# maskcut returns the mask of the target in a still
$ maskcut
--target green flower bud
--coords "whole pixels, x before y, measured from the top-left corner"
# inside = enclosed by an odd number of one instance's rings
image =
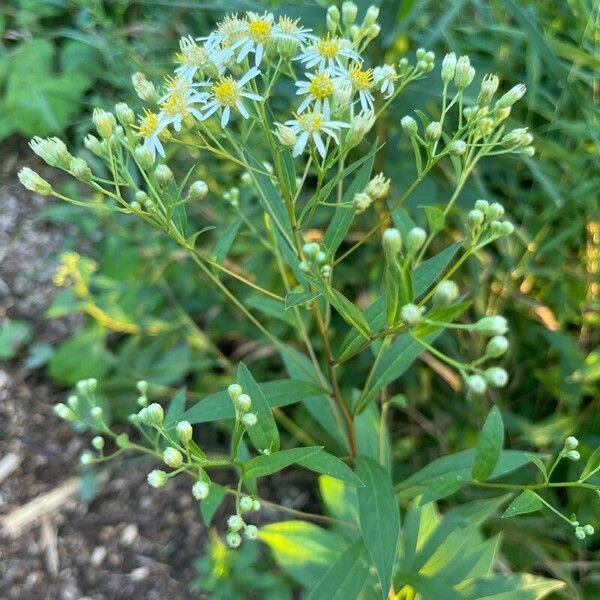
[[[282,124],[276,123],[276,129],[274,133],[277,138],[282,145],[289,148],[293,148],[296,144],[297,140],[297,136],[295,132],[288,126]]]
[[[307,262],[303,261],[300,261],[302,262],[299,262],[298,267],[302,273],[309,273],[311,270],[310,266]]]
[[[481,211],[484,215],[488,213],[487,212],[489,208],[489,202],[486,200],[480,199],[475,202],[474,207],[477,210]]]
[[[455,84],[458,90],[463,90],[471,84],[475,75],[475,69],[471,66],[469,57],[465,55],[460,57],[457,61],[455,72]]]
[[[466,378],[466,384],[470,392],[476,395],[482,395],[487,391],[487,386],[486,382],[484,378],[478,375],[473,375]]]
[[[227,392],[230,398],[234,403],[243,392],[242,388],[239,384],[235,383],[230,385],[229,385],[227,389]]]
[[[191,424],[187,421],[184,420],[177,423],[176,428],[176,432],[179,439],[184,445],[188,444],[191,440],[193,435],[193,430]]]
[[[244,414],[241,420],[243,425],[248,428],[254,427],[257,423],[257,415],[253,413],[249,413]]]
[[[143,395],[147,395],[148,387],[148,382],[144,380],[141,380],[136,383],[136,387],[139,392]]]
[[[99,421],[102,420],[103,416],[103,412],[102,408],[98,406],[94,406],[90,411],[90,414],[92,418]]]
[[[365,211],[372,203],[372,199],[367,193],[363,192],[359,192],[354,195],[353,200],[353,205],[357,213],[361,213]]]
[[[495,358],[499,357],[503,355],[507,352],[509,345],[507,338],[501,335],[498,335],[491,338],[486,345],[485,356],[489,358]]]
[[[253,500],[251,497],[247,496],[243,496],[240,500],[239,502],[240,508],[242,512],[248,512],[252,510],[253,508]]]
[[[456,68],[457,60],[456,56],[454,52],[446,54],[442,62],[441,73],[441,79],[446,86],[454,77]]]
[[[95,155],[99,157],[103,157],[105,150],[105,145],[92,134],[89,134],[84,137],[84,143],[85,147]]]
[[[343,24],[347,26],[351,25],[355,22],[357,15],[358,9],[355,3],[349,0],[345,0],[342,5],[342,12],[341,10]]]
[[[73,411],[77,411],[79,406],[79,400],[77,396],[75,395],[70,395],[67,399],[67,404]]]
[[[383,175],[383,173],[380,173],[373,178],[372,178],[364,189],[364,193],[368,194],[373,200],[379,200],[384,198],[388,193],[390,186],[391,180]]]
[[[579,540],[584,540],[586,536],[584,529],[581,527],[577,526],[576,528],[575,526],[575,537]]]
[[[159,185],[164,189],[173,181],[173,174],[171,170],[167,165],[163,164],[159,164],[156,168],[154,172],[154,176]]]
[[[498,219],[503,216],[505,211],[503,206],[498,203],[493,203],[489,206],[488,213],[488,217],[493,220],[494,219]]]
[[[148,474],[147,479],[148,484],[154,488],[158,488],[163,486],[167,483],[169,478],[167,473],[163,470],[155,469]]]
[[[210,486],[206,482],[202,481],[196,481],[192,487],[192,494],[196,500],[200,501],[205,499],[208,497],[210,490]]]
[[[486,336],[497,336],[506,334],[508,330],[508,325],[506,320],[504,317],[496,315],[497,316],[488,316],[481,319],[474,326],[475,330]]]
[[[487,369],[484,373],[484,377],[487,383],[493,387],[500,388],[504,387],[508,382],[508,373],[504,369],[497,367],[492,367]]]
[[[376,5],[371,5],[367,10],[362,23],[362,28],[367,29],[371,27],[376,22],[379,15],[380,10]]]
[[[328,265],[323,265],[320,270],[320,273],[323,278],[329,278],[331,274],[331,267]]]
[[[227,523],[229,530],[238,532],[237,531],[241,530],[244,526],[244,521],[239,515],[235,514],[228,517]]]
[[[579,460],[580,460],[581,456],[579,452],[576,450],[569,450],[565,455],[568,459],[575,462]]]
[[[457,140],[450,143],[447,147],[449,153],[454,156],[462,156],[465,152],[467,147],[466,143],[462,140]]]
[[[572,436],[568,436],[570,437],[567,437],[564,444],[564,448],[567,450],[572,450],[578,447],[579,443],[579,441],[576,437]]]
[[[590,536],[594,534],[596,532],[595,531],[594,527],[590,524],[587,524],[583,526],[583,529],[586,536]]]
[[[183,462],[183,457],[180,451],[175,448],[171,447],[167,447],[163,452],[163,460],[168,466],[173,468],[177,468],[181,466]]]
[[[330,5],[327,10],[327,15],[330,19],[336,23],[339,23],[340,19],[340,12],[336,5]]]
[[[402,245],[402,240],[401,235],[398,229],[394,228],[389,228],[385,230],[382,239],[382,243],[385,254],[390,257],[394,257],[397,256],[401,249]]]
[[[155,427],[159,427],[162,425],[164,418],[164,413],[163,409],[161,405],[157,403],[151,403],[145,410],[145,423],[150,426]],[[142,412],[140,411],[140,417]]]
[[[97,450],[100,451],[104,448],[105,444],[105,439],[101,436],[96,436],[92,439],[91,443],[92,447],[93,447]]]
[[[135,91],[139,98],[147,102],[156,102],[160,99],[158,93],[153,84],[147,80],[144,74],[137,72],[132,75],[131,80]]]
[[[118,120],[123,126],[128,127],[132,125],[135,121],[135,115],[132,109],[124,102],[120,102],[115,105],[115,113]]]
[[[227,545],[231,548],[237,548],[240,546],[242,539],[241,541],[241,537],[238,532],[231,531],[226,534],[226,541]]]
[[[318,264],[325,264],[327,261],[327,255],[324,251],[320,251],[316,254],[315,258],[315,262]]]
[[[313,243],[308,243],[303,246],[302,250],[306,257],[310,259],[314,259],[319,251],[320,251],[320,247],[318,243],[312,242]]]
[[[446,306],[452,303],[458,296],[459,292],[457,284],[454,281],[448,280],[439,283],[436,287],[433,294],[433,304],[435,307]]]
[[[85,160],[81,158],[73,158],[69,168],[74,177],[83,182],[87,183],[91,181],[92,177],[92,172],[89,166]]]
[[[401,126],[404,132],[410,137],[414,137],[418,132],[418,125],[413,117],[406,115],[401,120]]]
[[[246,394],[240,394],[235,401],[236,405],[240,411],[240,412],[245,413],[251,408],[252,402],[251,397]]]
[[[426,231],[418,227],[414,227],[408,233],[406,242],[407,250],[410,255],[415,255],[422,247],[426,240],[427,236]]]
[[[109,140],[112,135],[115,131],[117,124],[114,115],[99,108],[94,108],[92,119],[98,133],[102,139],[106,141]]]
[[[135,160],[141,169],[148,170],[152,168],[154,161],[150,149],[145,146],[141,145],[135,148],[134,153]]]
[[[18,173],[18,178],[21,184],[27,189],[40,195],[45,196],[52,194],[53,190],[51,184],[40,176],[38,173],[27,167],[22,167]]]
[[[71,408],[62,403],[56,403],[53,408],[55,414],[59,417],[65,420],[70,421],[77,421],[77,416]]]
[[[484,76],[482,81],[480,91],[477,102],[479,106],[487,106],[490,102],[493,96],[496,92],[499,84],[499,80],[497,76],[493,74],[488,74]]]
[[[244,529],[244,536],[249,540],[253,540],[257,539],[258,533],[258,528],[254,525],[247,525]]]
[[[261,508],[261,504],[259,500],[258,499],[254,499],[253,501],[253,505],[252,509],[254,512],[258,512]]]
[[[407,304],[402,306],[400,312],[400,316],[403,322],[409,327],[413,327],[421,320],[422,316],[422,312],[420,308],[414,304]]]
[[[485,219],[485,215],[478,209],[474,209],[468,212],[468,223],[471,230],[475,230],[482,225]]]
[[[207,185],[205,181],[201,180],[195,180],[190,186],[188,191],[187,200],[192,201],[198,201],[202,200],[207,197],[209,190]]]
[[[426,50],[423,48],[421,47],[417,49],[415,53],[417,60],[424,60],[426,54]]]
[[[496,103],[496,108],[500,109],[513,106],[512,105],[516,102],[522,98],[526,92],[527,88],[524,84],[517,84],[502,96],[500,98]]]
[[[80,459],[80,464],[83,466],[88,466],[94,463],[95,461],[94,455],[90,452],[86,451],[81,454]]]
[[[442,132],[442,128],[441,123],[437,121],[433,121],[426,127],[425,132],[425,140],[430,143],[436,142],[440,139]]]

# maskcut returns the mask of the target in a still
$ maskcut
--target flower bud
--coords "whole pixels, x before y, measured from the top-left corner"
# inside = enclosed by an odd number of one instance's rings
[[[91,417],[96,420],[102,420],[103,416],[103,410],[100,406],[95,406],[91,408],[90,413]]]
[[[577,448],[579,444],[579,440],[574,436],[570,436],[568,437],[567,437],[564,443],[564,448],[569,451],[569,450],[573,450]]]
[[[487,212],[489,208],[489,202],[486,200],[482,199],[475,201],[474,208],[481,211],[484,215],[488,213]]]
[[[62,403],[57,403],[53,408],[55,414],[61,418],[68,421],[77,421],[77,416],[71,408]]]
[[[206,482],[202,481],[196,481],[192,487],[192,494],[196,500],[200,501],[205,499],[208,497],[210,490],[210,486]]]
[[[379,15],[380,10],[376,5],[371,5],[367,10],[362,23],[362,28],[367,29],[372,26],[376,22]]]
[[[576,528],[575,526],[575,537],[580,540],[581,540],[585,539],[586,535],[584,529],[581,527],[577,526]]]
[[[355,3],[349,0],[343,2],[341,11],[343,24],[347,26],[351,25],[355,22],[357,15],[358,9]]]
[[[244,414],[241,420],[243,425],[248,428],[254,427],[257,423],[257,415],[253,413],[249,413]]]
[[[322,265],[326,263],[327,261],[327,255],[324,251],[320,251],[316,254],[315,259],[316,263]]]
[[[339,24],[335,21],[327,14],[326,17],[326,27],[328,31],[332,34],[336,32],[338,25]]]
[[[456,56],[454,52],[446,54],[442,62],[441,73],[441,79],[446,86],[454,77],[456,68],[457,60]]]
[[[314,259],[320,250],[319,244],[315,242],[304,244],[302,250],[306,257],[310,259]]]
[[[154,176],[159,185],[163,188],[166,188],[173,180],[173,174],[171,170],[167,165],[163,164],[159,164],[156,168],[154,172]]]
[[[104,148],[105,150],[104,144],[93,135],[89,134],[84,137],[84,143],[85,147],[95,155],[101,158],[104,154]]]
[[[435,307],[446,306],[452,303],[458,296],[459,292],[457,284],[454,281],[448,280],[439,283],[436,287],[434,291],[432,300]]]
[[[90,452],[89,451],[85,451],[81,454],[80,459],[80,464],[83,466],[88,466],[94,463],[95,461],[94,455]]]
[[[433,121],[426,127],[425,132],[425,140],[430,143],[435,142],[440,139],[442,132],[442,128],[441,123],[437,121]]]
[[[239,502],[240,508],[242,512],[248,512],[252,510],[253,508],[253,500],[251,497],[247,496],[243,496],[240,500]]]
[[[259,500],[258,499],[254,499],[253,501],[253,505],[252,509],[254,512],[258,512],[261,508],[261,504]]]
[[[493,220],[501,218],[504,214],[504,208],[501,204],[497,203],[493,203],[489,206],[488,213],[488,217]]]
[[[520,150],[519,153],[525,156],[531,157],[535,155],[535,149],[533,146],[529,146]]]
[[[401,120],[401,126],[404,132],[410,137],[414,137],[418,132],[418,125],[413,117],[406,115]]]
[[[491,358],[497,358],[503,355],[507,352],[509,345],[507,338],[501,335],[498,335],[491,338],[486,345],[485,356]]]
[[[51,166],[67,169],[73,158],[66,146],[61,140],[55,137],[51,138],[43,138],[36,136],[30,141],[29,145],[36,155],[41,157],[45,162]]]
[[[206,182],[202,180],[196,180],[190,185],[187,196],[187,200],[192,201],[196,201],[203,200],[207,196],[209,191]]]
[[[371,179],[363,191],[367,194],[374,200],[379,200],[385,198],[389,191],[391,180],[385,177],[383,173],[379,173],[378,175]]]
[[[595,531],[594,527],[590,524],[587,524],[583,526],[583,529],[586,536],[590,536],[594,534],[596,532]]]
[[[183,462],[183,457],[180,451],[175,448],[171,447],[167,447],[163,452],[163,460],[168,466],[173,468],[177,468],[181,466]]]
[[[113,114],[105,111],[99,108],[94,108],[92,119],[98,133],[103,140],[109,140],[112,135],[115,131],[116,125],[116,120]]]
[[[227,392],[230,398],[234,403],[243,392],[242,388],[239,384],[235,383],[235,384],[228,385]]]
[[[455,85],[459,90],[463,90],[470,85],[475,75],[475,69],[471,66],[469,57],[465,55],[461,57],[457,60],[455,74]]]
[[[408,233],[406,242],[407,250],[410,255],[415,255],[422,247],[426,240],[427,236],[426,231],[418,227],[414,227]]]
[[[516,102],[522,98],[526,92],[527,87],[523,84],[517,84],[502,96],[500,98],[496,103],[496,108],[499,109],[510,107]]]
[[[193,435],[193,430],[191,424],[187,421],[184,420],[177,423],[176,428],[176,432],[179,439],[184,445],[188,444],[191,440]]]
[[[151,403],[145,410],[145,418],[144,420],[147,425],[154,427],[159,427],[162,425],[164,418],[164,413],[163,409],[161,405],[157,403]],[[140,418],[142,412],[144,412],[140,410]]]
[[[473,375],[466,378],[466,384],[470,392],[476,395],[483,395],[487,389],[487,385],[485,379],[479,375]]]
[[[301,272],[305,273],[309,273],[311,270],[310,265],[305,261],[301,261],[298,263],[298,267]]]
[[[226,541],[227,545],[231,548],[237,548],[240,546],[242,539],[241,541],[241,537],[238,532],[231,531],[226,534]]]
[[[258,528],[254,525],[250,524],[252,525],[247,525],[244,529],[244,536],[249,540],[254,540],[257,538],[258,534]]]
[[[120,102],[115,105],[115,113],[118,121],[125,127],[131,126],[135,121],[135,114],[131,108],[125,102]]]
[[[490,223],[490,228],[493,234],[497,236],[504,236],[512,234],[514,230],[514,226],[510,222],[506,221],[501,221],[495,220]]]
[[[148,474],[147,479],[148,484],[154,488],[158,488],[163,486],[167,483],[169,478],[167,473],[163,470],[155,469]]]
[[[227,521],[228,528],[232,531],[237,531],[241,530],[244,525],[244,521],[239,515],[235,514],[230,516]]]
[[[240,412],[245,413],[251,408],[252,402],[251,397],[246,394],[240,394],[235,401],[235,403]]]
[[[91,440],[91,444],[96,450],[100,451],[104,448],[105,444],[105,439],[101,436],[96,436]]]
[[[473,230],[481,226],[485,219],[485,215],[478,209],[474,209],[468,212],[468,223],[471,230]]]
[[[426,50],[424,48],[420,47],[415,51],[415,55],[417,60],[424,60],[426,54]]]
[[[331,20],[337,24],[340,20],[340,12],[337,6],[335,5],[330,5],[327,10],[327,15]]]
[[[328,265],[323,265],[320,270],[320,273],[322,277],[326,278],[326,279],[330,277],[331,273],[331,267]]]
[[[134,153],[134,157],[136,162],[141,169],[146,170],[151,169],[154,163],[154,161],[151,150],[144,145],[140,145],[135,148]]]
[[[83,182],[87,183],[91,181],[92,177],[92,172],[89,166],[85,160],[79,157],[77,158],[73,158],[70,164],[69,168],[74,177]]]
[[[484,377],[487,383],[493,387],[500,388],[504,387],[508,382],[508,373],[503,369],[499,367],[489,367],[484,373]]]
[[[131,80],[135,91],[139,98],[146,102],[156,102],[159,100],[159,96],[153,83],[147,80],[145,75],[139,72],[132,74]]]
[[[67,403],[68,407],[72,409],[73,411],[77,411],[79,406],[79,400],[77,396],[75,395],[70,395],[67,399]]]
[[[357,213],[361,213],[365,211],[372,203],[372,199],[370,195],[364,192],[359,192],[354,195],[353,200],[353,205]]]
[[[375,122],[375,116],[373,111],[363,111],[351,118],[350,127],[346,136],[345,141],[349,148],[353,148],[359,144],[364,139],[366,135],[372,128]]]
[[[49,182],[42,178],[38,173],[27,167],[22,167],[18,173],[18,179],[25,188],[38,194],[44,196],[50,195],[53,191],[52,187]]]
[[[294,147],[297,141],[297,136],[295,132],[288,126],[277,123],[276,126],[276,131],[274,131],[274,134],[282,145],[290,148]]]
[[[499,81],[498,77],[494,74],[488,74],[483,77],[477,102],[479,106],[487,106],[490,102],[493,96],[498,89]]]
[[[488,316],[481,319],[475,324],[475,330],[486,336],[493,336],[504,335],[508,330],[507,320],[504,317],[496,315],[497,316]]]
[[[575,462],[579,460],[580,460],[581,456],[579,452],[576,450],[569,450],[565,455],[568,459]]]
[[[394,228],[387,228],[384,233],[382,240],[382,244],[385,252],[387,256],[393,257],[397,256],[401,249],[402,245],[402,240],[401,235],[398,229]]]
[[[422,316],[422,312],[420,308],[414,304],[410,303],[403,306],[400,311],[400,316],[403,322],[409,327],[413,327],[421,320]]]
[[[457,140],[450,143],[447,147],[449,153],[454,156],[460,156],[464,154],[467,146],[465,141],[461,140]]]
[[[147,395],[148,387],[148,382],[144,380],[140,380],[136,383],[136,387],[139,392],[143,395]]]

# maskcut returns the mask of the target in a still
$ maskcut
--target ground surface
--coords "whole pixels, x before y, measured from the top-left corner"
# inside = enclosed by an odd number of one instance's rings
[[[189,481],[172,482],[167,490],[155,491],[145,484],[143,468],[119,468],[89,505],[82,504],[76,493],[59,502],[60,508],[26,525],[15,538],[0,533],[0,598],[38,600],[200,598],[189,591],[189,584],[195,574],[190,561],[200,553],[205,533],[188,489]],[[69,426],[57,419],[52,412],[53,404],[64,399],[65,390],[59,389],[45,378],[43,372],[23,368],[22,357],[0,365],[0,460],[10,454],[20,465],[0,482],[0,518],[25,505],[34,498],[51,493],[78,475],[78,457],[88,440],[75,435]],[[77,319],[47,322],[42,314],[56,291],[51,281],[53,266],[52,254],[58,251],[67,228],[38,221],[35,216],[52,201],[28,193],[18,185],[15,174],[17,166],[27,160],[23,148],[18,151],[0,145],[0,318],[26,319],[34,325],[36,342],[57,343],[78,325]],[[43,507],[50,506],[49,496],[45,496]]]

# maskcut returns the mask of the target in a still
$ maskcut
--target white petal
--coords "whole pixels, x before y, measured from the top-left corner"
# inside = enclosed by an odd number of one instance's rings
[[[312,138],[318,151],[322,158],[325,158],[326,154],[326,150],[321,137],[319,133],[315,131],[312,135]]]
[[[310,103],[313,99],[312,95],[308,95],[299,106],[296,113],[300,114],[308,107]]]
[[[230,116],[230,109],[227,105],[222,112],[221,121],[221,125],[224,129],[228,123]]]
[[[293,152],[293,156],[297,156],[301,154],[304,150],[308,139],[308,132],[302,132],[298,138],[294,147]]]
[[[249,113],[244,105],[241,101],[236,101],[236,106],[239,111],[243,117],[247,119],[249,117]]]

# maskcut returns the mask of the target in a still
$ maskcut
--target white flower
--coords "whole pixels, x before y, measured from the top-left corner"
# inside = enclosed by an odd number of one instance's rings
[[[197,44],[191,36],[183,37],[180,40],[180,53],[177,54],[176,59],[181,66],[174,71],[185,79],[191,81],[194,77],[197,71],[206,76],[214,76],[221,75],[225,70],[226,64],[230,59],[232,53],[230,49],[223,49],[220,45],[220,39],[217,34],[213,32],[207,37],[202,45]]]
[[[312,29],[300,27],[299,20],[295,21],[286,16],[280,16],[277,23],[273,28],[273,37],[277,40],[278,44],[277,49],[286,56],[291,56],[297,51],[299,47],[305,45],[310,40],[316,39],[316,36],[311,34]]]
[[[160,133],[165,129],[166,125],[157,114],[145,109],[144,110],[144,114],[140,119],[140,123],[138,127],[138,135],[144,139],[143,146],[151,152],[152,159],[155,160],[157,151],[162,157],[165,157],[165,151],[159,139]]]
[[[326,149],[321,134],[325,134],[339,144],[336,130],[349,127],[348,123],[328,120],[322,113],[311,111],[301,115],[297,115],[297,119],[288,120],[285,123],[298,137],[293,150],[293,156],[298,156],[304,152],[307,142],[311,139],[315,145],[320,155],[324,158],[326,154]]]
[[[386,64],[382,66],[375,67],[373,71],[373,77],[374,85],[379,88],[380,92],[383,94],[384,98],[388,98],[395,92],[395,86],[394,82],[399,78],[393,65]]]
[[[161,110],[158,116],[160,123],[164,127],[172,124],[176,131],[180,131],[182,121],[187,115],[191,114],[197,119],[202,120],[202,113],[193,105],[200,104],[205,104],[209,96],[208,92],[200,91],[196,89],[200,84],[195,84],[180,76],[180,77],[167,79],[166,93],[160,99],[160,104]]]
[[[249,12],[246,19],[242,23],[237,40],[232,44],[231,48],[237,50],[237,63],[242,62],[250,53],[254,53],[255,57],[255,65],[259,66],[263,57],[266,44],[274,39],[273,33],[273,14],[269,13],[265,13],[261,16],[253,12]]]
[[[371,69],[362,70],[360,64],[354,62],[345,73],[345,77],[352,87],[353,92],[358,93],[362,111],[374,111],[374,99],[371,90],[373,87],[373,70]]]
[[[305,64],[306,68],[311,68],[317,66],[321,68],[329,67],[331,70],[336,66],[344,68],[343,58],[356,61],[360,61],[361,59],[357,52],[353,49],[350,41],[342,38],[328,36],[327,38],[319,38],[307,47],[296,59]]]
[[[201,120],[205,120],[222,107],[221,126],[225,127],[229,120],[232,109],[237,109],[244,118],[248,118],[249,114],[247,109],[243,103],[241,98],[245,98],[258,101],[262,101],[263,97],[255,93],[244,91],[244,85],[260,73],[259,68],[253,67],[237,81],[230,76],[222,77],[214,83],[207,82],[200,85],[210,86],[206,103],[204,107],[205,112],[201,116]]]
[[[333,70],[327,69],[321,70],[316,73],[306,73],[308,81],[299,81],[294,84],[298,87],[297,95],[305,95],[306,97],[298,107],[297,112],[300,115],[314,101],[314,111],[323,113],[328,120],[330,117],[330,102],[336,90],[336,85],[339,85],[339,77],[336,77]]]

